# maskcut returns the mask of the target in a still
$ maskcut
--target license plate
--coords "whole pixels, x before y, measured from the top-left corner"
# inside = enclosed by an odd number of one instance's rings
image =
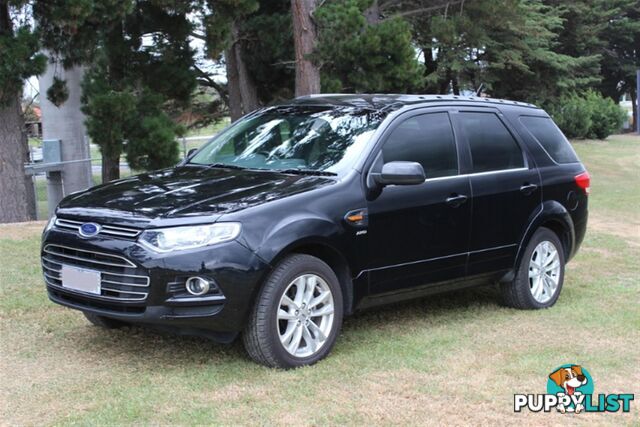
[[[61,273],[62,285],[64,287],[75,290],[100,295],[101,293],[101,276],[100,272],[88,269],[64,265],[62,265]]]

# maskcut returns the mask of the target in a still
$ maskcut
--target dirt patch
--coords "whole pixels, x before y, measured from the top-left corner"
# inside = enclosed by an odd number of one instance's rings
[[[622,238],[631,245],[635,247],[640,247],[640,222],[631,218],[624,222],[610,217],[606,218],[602,216],[591,214],[589,217],[588,227],[593,230],[609,234]]]
[[[0,239],[19,240],[29,239],[36,235],[41,233],[46,224],[46,221],[33,221],[29,222],[17,223],[0,224]]]

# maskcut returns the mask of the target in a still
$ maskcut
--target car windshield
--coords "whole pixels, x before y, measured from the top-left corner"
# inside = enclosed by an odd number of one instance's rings
[[[320,107],[297,106],[293,107],[274,107],[244,118],[213,139],[193,156],[189,163],[194,164],[273,170],[292,172],[312,172],[328,174],[339,174],[351,167],[384,117],[384,113],[362,108],[326,106]]]

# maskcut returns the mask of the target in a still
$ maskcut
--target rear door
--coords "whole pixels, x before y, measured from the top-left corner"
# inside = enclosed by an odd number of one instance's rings
[[[519,141],[497,109],[462,109],[453,115],[457,128],[466,146],[468,157],[467,170],[470,180],[472,199],[471,233],[467,275],[472,275],[511,269],[514,263],[520,241],[535,212],[541,204],[541,191],[539,174],[523,143]]]

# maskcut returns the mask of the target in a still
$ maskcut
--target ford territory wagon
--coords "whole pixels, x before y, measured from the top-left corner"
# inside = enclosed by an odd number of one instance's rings
[[[387,95],[319,95],[300,98],[256,111],[231,125],[177,166],[114,181],[65,197],[44,231],[41,252],[43,273],[49,298],[56,303],[82,311],[90,322],[108,329],[134,323],[230,342],[240,335],[249,354],[255,361],[268,366],[287,368],[316,363],[332,350],[344,317],[363,308],[470,286],[497,282],[506,305],[522,309],[548,308],[557,302],[563,285],[565,265],[577,251],[585,235],[590,177],[569,143],[546,112],[532,105],[513,101],[453,96]]]

